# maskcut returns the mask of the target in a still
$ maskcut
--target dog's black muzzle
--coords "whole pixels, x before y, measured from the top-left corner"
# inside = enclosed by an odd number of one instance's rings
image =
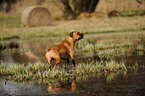
[[[80,33],[79,36],[78,40],[83,39],[84,38],[84,34],[82,33]]]

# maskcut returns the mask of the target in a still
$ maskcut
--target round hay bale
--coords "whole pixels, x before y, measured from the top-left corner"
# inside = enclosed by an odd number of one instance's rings
[[[40,6],[33,6],[26,8],[23,12],[21,19],[22,19],[22,23],[25,25],[30,26],[46,26],[51,24],[53,20],[51,13],[45,8]]]

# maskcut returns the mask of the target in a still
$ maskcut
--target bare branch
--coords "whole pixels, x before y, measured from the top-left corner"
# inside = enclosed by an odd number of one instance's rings
[[[141,3],[142,5],[143,1],[145,1],[145,0],[136,0],[140,5]]]

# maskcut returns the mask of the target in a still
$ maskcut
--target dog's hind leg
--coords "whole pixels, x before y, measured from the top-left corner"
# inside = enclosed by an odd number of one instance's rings
[[[47,58],[49,64],[49,68],[51,71],[53,66],[52,59],[51,58]]]
[[[58,64],[61,63],[61,60],[59,52],[57,50],[53,50],[53,53],[52,58],[56,59],[55,60],[54,64],[55,66],[56,68]]]
[[[57,69],[57,66],[60,62],[61,64],[61,60],[60,57],[58,58],[56,58],[55,66]]]
[[[58,64],[62,61],[61,60],[59,53],[56,49],[52,49],[50,50],[46,53],[46,57],[50,66],[49,65],[50,71],[55,64],[55,68],[57,65]]]
[[[53,65],[51,64],[49,67],[50,70],[52,70]]]

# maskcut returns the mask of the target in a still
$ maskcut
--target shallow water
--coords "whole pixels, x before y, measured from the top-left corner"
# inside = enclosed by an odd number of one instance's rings
[[[0,77],[0,96],[23,95],[31,96],[36,95],[63,95],[69,95],[73,96],[75,95],[82,96],[86,95],[105,96],[145,96],[145,66],[145,56],[141,56],[135,55],[134,56],[124,57],[117,57],[116,60],[119,61],[125,61],[126,64],[132,66],[136,64],[138,64],[138,69],[133,71],[129,71],[125,73],[121,73],[107,74],[108,75],[102,74],[98,74],[98,76],[94,76],[92,77],[90,76],[86,79],[81,81],[77,81],[78,78],[74,79],[74,78],[61,82],[56,80],[48,82],[47,84],[43,84],[41,80],[40,82],[42,83],[36,82],[29,82],[17,83],[13,81],[6,80],[2,77]],[[12,64],[15,63],[21,64],[22,63],[34,62],[38,61],[47,62],[44,56],[46,51],[49,44],[47,41],[43,41],[43,44],[40,40],[39,42],[35,41],[28,41],[30,42],[24,41],[26,42],[19,42],[19,49],[13,49],[11,50],[7,48],[6,50],[2,52],[0,56],[0,60],[6,63]],[[88,57],[90,58],[85,58],[88,60],[79,60],[81,61],[75,60],[78,62],[86,62],[91,61],[93,58]],[[77,54],[75,55],[78,55],[80,59],[82,55]]]
[[[91,77],[87,80],[85,80],[81,82],[76,82],[72,80],[70,83],[70,81],[66,82],[53,82],[47,85],[32,84],[20,83],[21,84],[12,81],[8,81],[2,78],[0,78],[0,92],[1,96],[3,96],[10,95],[8,96],[15,95],[30,95],[28,96],[37,95],[72,95],[70,96],[79,95],[77,96],[83,95],[81,96],[87,95],[91,95],[112,96],[144,96],[145,94],[145,70],[141,69],[139,71],[135,72],[130,72],[125,75],[121,74],[117,76],[112,80],[111,81],[107,81],[105,76],[103,76],[100,78],[91,78]]]

